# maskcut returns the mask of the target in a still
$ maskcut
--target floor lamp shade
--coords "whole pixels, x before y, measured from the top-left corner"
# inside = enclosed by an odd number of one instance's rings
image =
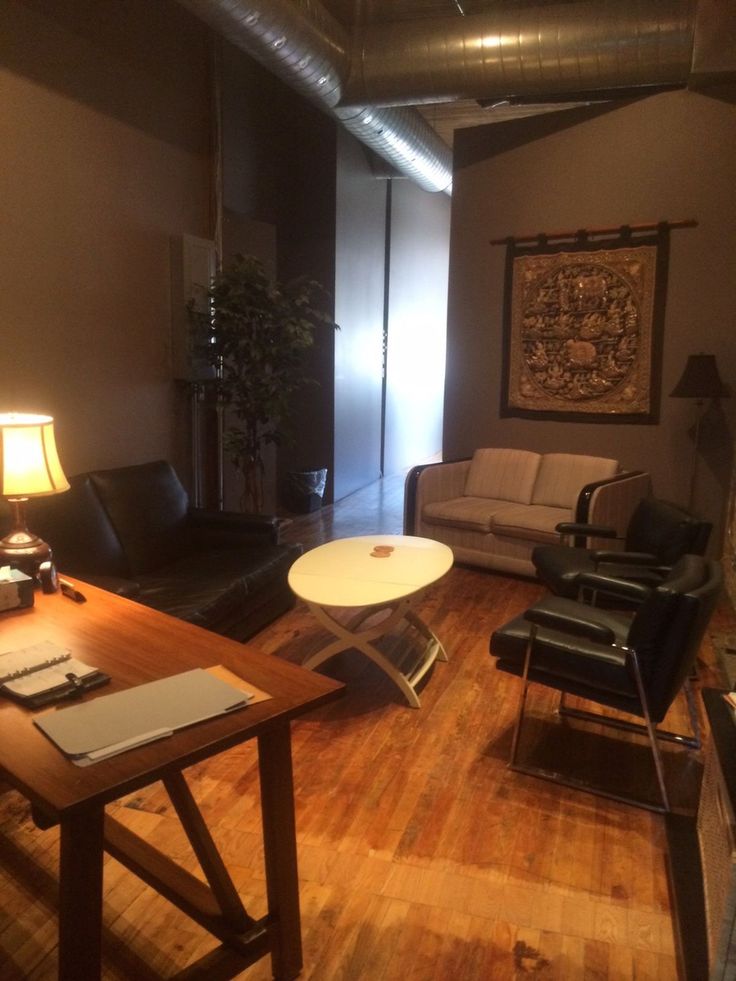
[[[26,529],[25,504],[29,498],[54,494],[67,490],[69,485],[60,463],[55,441],[53,419],[49,416],[14,413],[0,414],[0,495],[9,501],[12,512],[12,526],[10,532],[0,542],[0,563],[12,563],[24,571],[35,574],[39,563],[50,556],[49,546]]]
[[[689,356],[680,379],[671,393],[671,397],[702,399],[723,397],[728,394],[728,390],[721,380],[714,355],[706,354],[695,354]]]

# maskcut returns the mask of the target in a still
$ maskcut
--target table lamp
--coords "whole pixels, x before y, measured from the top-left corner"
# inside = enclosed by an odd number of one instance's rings
[[[698,408],[694,438],[694,449],[691,473],[689,506],[693,506],[697,463],[699,451],[701,422],[703,414],[701,410],[705,400],[726,397],[730,394],[728,387],[722,382],[719,374],[715,356],[711,354],[698,353],[689,356],[680,379],[670,394],[673,397],[694,399]]]
[[[51,552],[49,545],[27,529],[25,508],[28,498],[55,494],[66,490],[70,487],[59,461],[54,435],[53,420],[50,416],[15,413],[0,414],[0,495],[10,503],[12,527],[10,531],[0,542],[0,566],[9,564],[34,577],[40,563],[50,558]]]

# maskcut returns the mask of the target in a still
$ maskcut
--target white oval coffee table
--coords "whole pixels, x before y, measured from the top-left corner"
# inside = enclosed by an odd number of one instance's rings
[[[341,652],[351,648],[360,650],[383,670],[401,690],[412,707],[420,707],[416,686],[436,660],[447,661],[447,655],[437,636],[411,608],[425,588],[442,578],[453,565],[453,552],[446,545],[428,539],[398,535],[373,535],[334,540],[307,552],[292,565],[288,578],[289,584],[296,595],[307,603],[314,615],[336,638],[321,650],[305,659],[302,666],[314,668]],[[405,645],[390,657],[372,643],[400,626],[415,629],[423,641],[423,645]],[[340,619],[338,611],[359,608],[345,619]],[[372,555],[377,545],[383,556]]]

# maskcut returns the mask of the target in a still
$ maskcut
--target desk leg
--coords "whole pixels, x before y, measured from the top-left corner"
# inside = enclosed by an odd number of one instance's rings
[[[101,975],[101,949],[104,807],[100,806],[91,811],[61,822],[59,917],[59,981],[97,981]]]
[[[262,815],[273,976],[280,981],[290,981],[299,975],[302,965],[300,913],[290,734],[289,723],[258,738]]]

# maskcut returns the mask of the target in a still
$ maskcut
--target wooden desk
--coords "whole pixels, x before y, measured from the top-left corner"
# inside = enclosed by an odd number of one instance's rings
[[[172,737],[127,752],[83,769],[72,763],[32,723],[33,712],[0,696],[0,777],[30,799],[35,819],[42,827],[60,824],[59,979],[83,981],[100,978],[103,850],[111,854],[230,947],[243,955],[243,967],[270,952],[275,978],[296,978],[302,965],[291,759],[290,720],[341,695],[342,684],[93,587],[78,583],[88,602],[80,605],[58,593],[48,596],[37,593],[34,608],[3,613],[0,619],[0,649],[7,650],[45,639],[70,648],[75,656],[111,675],[112,683],[83,697],[87,700],[193,668],[223,664],[273,698],[175,733]],[[267,916],[256,922],[245,911],[183,776],[184,768],[254,737],[258,743],[268,908]],[[162,779],[209,883],[209,888],[105,813],[106,803]]]

